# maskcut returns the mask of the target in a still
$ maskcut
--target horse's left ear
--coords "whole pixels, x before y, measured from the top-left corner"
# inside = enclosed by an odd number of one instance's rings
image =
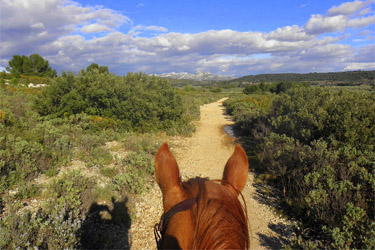
[[[164,196],[170,191],[180,186],[180,180],[179,169],[176,161],[174,157],[170,151],[167,143],[164,143],[159,149],[156,155],[155,160],[155,172],[156,180]]]
[[[243,189],[247,181],[248,173],[248,166],[249,168],[248,159],[246,153],[242,147],[238,144],[235,148],[235,151],[229,159],[225,167],[223,174],[223,184],[237,196]]]

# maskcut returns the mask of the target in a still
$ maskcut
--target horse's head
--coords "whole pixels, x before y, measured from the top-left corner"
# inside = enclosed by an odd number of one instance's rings
[[[186,182],[181,182],[177,163],[168,146],[165,142],[160,148],[156,156],[155,165],[155,172],[156,180],[163,194],[164,219],[161,221],[163,225],[161,229],[162,237],[159,248],[166,249],[245,249],[249,247],[247,219],[246,213],[238,199],[238,196],[246,184],[248,171],[248,162],[246,154],[242,147],[237,145],[233,154],[229,159],[225,167],[222,180],[218,181],[209,181],[208,179],[198,178],[191,179]]]

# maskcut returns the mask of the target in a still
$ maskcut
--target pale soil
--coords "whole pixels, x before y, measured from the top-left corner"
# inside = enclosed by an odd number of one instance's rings
[[[170,147],[178,162],[183,180],[196,176],[208,177],[211,179],[220,179],[226,162],[233,152],[236,143],[234,138],[230,138],[223,130],[223,127],[233,123],[229,117],[225,115],[225,111],[222,102],[226,99],[222,99],[213,103],[201,106],[201,120],[196,122],[197,131],[192,137],[186,138],[178,137],[169,142]],[[265,194],[264,189],[254,185],[254,175],[250,172],[248,176],[248,182],[242,193],[246,202],[250,231],[251,249],[280,249],[283,243],[287,243],[291,230],[291,223],[277,215],[268,204],[272,204],[272,199]],[[130,233],[130,239],[131,249],[156,249],[155,239],[153,233],[153,225],[158,222],[162,213],[162,199],[160,190],[156,184],[152,183],[148,192],[145,192],[140,199],[135,205],[135,218],[133,218]]]

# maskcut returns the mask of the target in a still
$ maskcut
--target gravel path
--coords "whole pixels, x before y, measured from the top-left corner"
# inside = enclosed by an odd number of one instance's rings
[[[221,179],[225,164],[233,152],[235,144],[235,139],[228,136],[223,129],[225,126],[233,124],[230,118],[225,115],[225,110],[222,104],[225,98],[213,103],[201,106],[201,120],[196,122],[197,131],[192,137],[186,138],[178,137],[169,142],[171,149],[177,160],[183,180],[196,176],[208,177],[211,179]],[[245,198],[250,228],[250,233],[251,249],[280,249],[283,242],[288,243],[287,237],[290,233],[291,223],[283,219],[276,215],[268,204],[273,202],[268,197],[264,195],[263,189],[253,185],[254,174],[249,173],[247,184],[243,191],[243,195]],[[136,250],[147,249],[156,249],[156,246],[153,234],[153,227],[158,221],[162,213],[162,200],[161,193],[156,183],[154,181],[150,186],[149,191],[143,194],[139,201],[135,204],[136,218],[134,218],[131,227],[131,248]]]

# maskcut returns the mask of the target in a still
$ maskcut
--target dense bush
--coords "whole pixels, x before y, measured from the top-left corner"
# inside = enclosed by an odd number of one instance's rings
[[[242,135],[251,134],[253,130],[260,121],[266,119],[264,118],[268,111],[274,97],[274,95],[261,95],[253,95],[242,98],[237,98],[229,99],[223,103],[228,113],[228,114],[232,115],[236,122],[234,128],[237,134]]]
[[[301,88],[293,89],[274,99],[268,110],[256,108],[236,117],[246,142],[252,142],[247,145],[251,157],[255,158],[256,168],[261,173],[271,175],[271,183],[282,190],[284,203],[289,209],[290,213],[301,221],[299,235],[293,243],[292,247],[307,248],[311,247],[320,248],[336,248],[340,249],[357,248],[375,248],[375,205],[374,201],[375,185],[374,169],[375,165],[375,99],[371,92],[317,88]],[[236,108],[231,112],[235,114],[239,112]]]
[[[70,73],[57,78],[50,84],[36,101],[36,108],[41,115],[49,115],[53,117],[61,117],[83,113],[102,117],[105,119],[113,119],[113,123],[132,131],[138,131],[167,130],[173,128],[181,132],[189,129],[189,121],[184,115],[185,110],[180,97],[170,85],[168,81],[155,77],[150,77],[142,73],[136,74],[129,73],[127,76],[120,77],[107,73],[101,73],[95,69],[88,72],[82,70],[78,76]]]
[[[309,83],[288,82],[281,82],[269,84],[265,84],[264,82],[259,83],[261,84],[257,84],[249,85],[245,86],[243,93],[248,95],[253,94],[255,94],[263,92],[270,92],[278,94],[280,93],[284,93],[288,90],[294,88],[305,87],[309,86]]]

